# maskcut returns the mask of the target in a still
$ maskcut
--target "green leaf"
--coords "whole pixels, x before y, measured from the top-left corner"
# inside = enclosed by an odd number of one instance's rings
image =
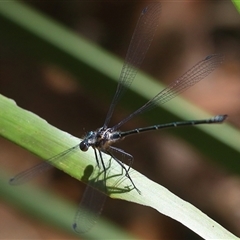
[[[10,140],[39,156],[46,159],[50,154],[55,155],[78,144],[80,139],[72,136],[65,132],[59,130],[49,124],[44,120],[32,113],[22,109],[15,104],[15,102],[1,95],[0,98],[0,134]],[[152,181],[143,175],[132,169],[130,172],[131,177],[136,185],[141,190],[141,195],[134,189],[128,192],[110,193],[112,198],[117,198],[151,207],[163,214],[172,218],[180,222],[201,236],[206,239],[213,238],[213,239],[230,238],[232,239],[237,238],[217,223],[192,205],[186,202],[178,197],[162,186]],[[54,162],[54,165],[68,174],[80,180],[84,175],[84,171],[89,164],[94,166],[96,165],[94,153],[90,150],[86,152],[77,151],[76,154],[70,155],[67,161]],[[122,181],[113,177],[107,180],[108,186],[115,186],[120,189],[124,189],[132,185],[126,177]],[[114,160],[111,164],[111,175],[119,175],[121,168]],[[109,156],[104,155],[105,161],[109,160]]]
[[[240,11],[240,1],[238,0],[232,0],[232,1],[234,5],[238,11],[239,13]]]

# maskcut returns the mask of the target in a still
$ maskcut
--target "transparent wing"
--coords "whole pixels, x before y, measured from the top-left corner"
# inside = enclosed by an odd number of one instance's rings
[[[53,164],[59,161],[64,161],[68,158],[70,153],[73,153],[79,149],[79,145],[77,145],[73,147],[51,158],[34,166],[33,167],[22,172],[21,172],[9,180],[9,183],[12,185],[19,185],[27,182],[33,178],[36,177],[42,173],[47,171],[53,167],[52,163]]]
[[[118,129],[121,126],[132,118],[138,114],[142,113],[153,108],[154,107],[158,104],[164,104],[192,86],[203,79],[216,69],[224,60],[223,56],[219,54],[214,54],[206,57],[206,58],[199,62],[195,65],[179,78],[173,82],[151,99],[145,104],[130,115],[112,128],[114,130]]]
[[[160,13],[161,7],[161,3],[153,3],[148,6],[142,11],[132,37],[127,53],[124,64],[121,71],[117,88],[111,104],[104,123],[103,127],[107,127],[111,118],[116,104],[126,90],[132,83],[137,73],[138,69],[146,55],[153,38],[159,22]]]
[[[110,163],[107,168],[103,168],[101,172],[99,166],[96,166],[94,171],[94,167],[90,165],[85,169],[83,178],[85,182],[88,181],[88,184],[85,191],[83,195],[77,211],[74,218],[73,227],[74,231],[80,234],[83,234],[89,231],[94,225],[97,221],[103,209],[106,199],[107,195],[104,194],[105,193],[107,194],[107,188],[106,184],[107,178],[107,173],[106,171],[110,169]],[[89,180],[90,176],[98,174],[96,176]]]
[[[82,199],[80,203],[77,211],[75,215],[73,226],[74,231],[75,231],[80,234],[83,234],[89,231],[94,226],[102,212],[106,199],[107,196],[103,193],[91,187],[91,185],[88,185],[83,195]]]

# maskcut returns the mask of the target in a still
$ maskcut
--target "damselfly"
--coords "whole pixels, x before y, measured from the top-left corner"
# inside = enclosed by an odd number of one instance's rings
[[[133,156],[118,148],[112,146],[113,144],[126,137],[139,133],[173,127],[190,126],[202,124],[221,123],[225,120],[226,115],[218,115],[209,119],[184,121],[156,125],[142,128],[138,128],[123,132],[118,129],[125,123],[137,115],[146,111],[154,107],[158,104],[164,104],[179,94],[203,79],[207,76],[223,62],[223,56],[215,54],[208,56],[199,62],[179,78],[162,90],[155,96],[145,104],[127,117],[112,127],[108,127],[109,123],[114,111],[116,105],[119,100],[132,83],[151,43],[159,23],[161,7],[161,3],[154,3],[143,9],[132,37],[127,53],[124,64],[121,71],[116,91],[107,114],[103,126],[96,130],[88,132],[83,140],[79,144],[52,158],[36,166],[17,175],[9,181],[11,184],[16,185],[27,181],[40,173],[49,169],[52,163],[57,161],[79,147],[82,151],[86,151],[91,147],[93,148],[95,155],[97,166],[104,174],[102,182],[103,187],[106,187],[106,173],[107,169],[106,164],[103,159],[102,153],[106,153],[120,165],[125,175],[130,181],[134,189],[141,195],[141,189],[138,189],[131,177],[129,172],[133,162]],[[91,229],[96,219],[100,214],[106,198],[105,194],[92,188],[97,186],[98,179],[87,187],[78,210],[75,217],[73,227],[76,232],[83,233]],[[116,153],[126,157],[129,161],[128,168],[122,161],[116,157]],[[82,206],[84,205],[95,213],[90,217],[86,216]]]

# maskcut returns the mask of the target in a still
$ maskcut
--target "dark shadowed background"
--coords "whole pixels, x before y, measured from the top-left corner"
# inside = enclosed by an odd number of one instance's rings
[[[240,17],[231,1],[162,1],[162,11],[159,26],[154,40],[141,69],[167,84],[183,74],[188,69],[206,56],[213,53],[224,53],[226,59],[224,64],[208,77],[182,95],[200,107],[213,114],[229,114],[228,121],[239,129],[240,125]],[[134,168],[167,188],[175,194],[193,204],[235,234],[240,236],[240,176],[230,172],[211,160],[189,144],[166,131],[151,133],[135,136],[125,140],[118,145],[135,157]],[[35,56],[13,47],[0,37],[0,93],[15,100],[19,106],[35,113],[53,125],[78,137],[83,137],[86,132],[102,125],[111,99],[102,92],[92,91],[81,84],[72,73],[52,63],[41,61]],[[68,28],[118,56],[124,58],[132,34],[140,12],[151,1],[22,1],[54,19]],[[181,224],[158,213],[152,209],[123,201],[108,199],[102,215],[138,238],[147,239],[201,239]],[[0,199],[0,238],[11,239],[75,239],[75,237],[68,235],[35,220]],[[49,190],[77,204],[85,188],[84,184],[55,169],[39,178],[36,187]],[[26,151],[1,137],[0,142],[0,168],[13,175],[41,161]],[[148,125],[146,118],[137,118],[121,127],[125,130]],[[131,109],[125,109],[120,105],[112,120],[112,125],[130,113]],[[15,231],[17,225],[21,231]],[[190,127],[185,131],[191,131]]]

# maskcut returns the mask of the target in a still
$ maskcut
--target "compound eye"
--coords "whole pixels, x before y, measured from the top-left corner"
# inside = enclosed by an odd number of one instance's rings
[[[87,143],[84,141],[82,141],[79,146],[82,151],[87,151],[89,147]]]

